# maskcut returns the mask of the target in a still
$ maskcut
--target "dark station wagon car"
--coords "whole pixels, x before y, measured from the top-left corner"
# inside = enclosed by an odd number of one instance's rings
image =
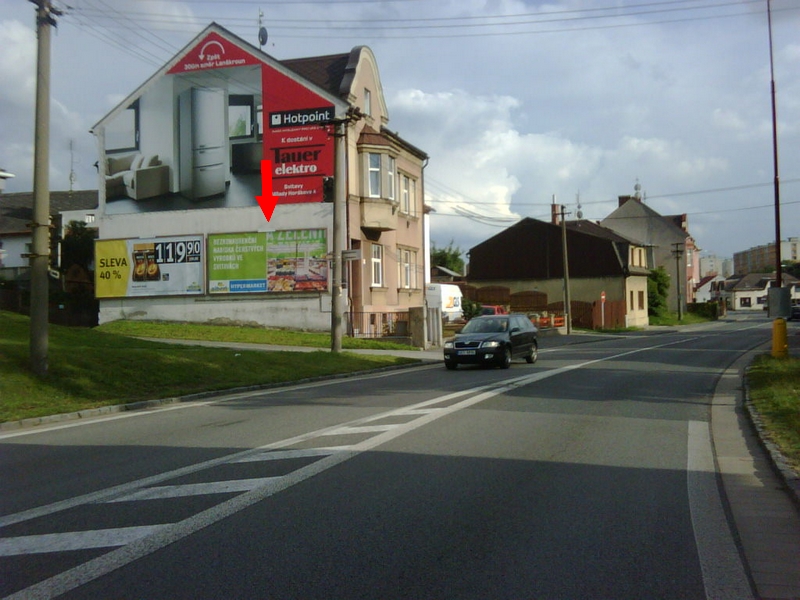
[[[513,358],[523,358],[529,363],[534,363],[538,357],[537,329],[525,315],[519,314],[477,316],[472,319],[451,339],[444,343],[444,364],[449,369],[455,369],[460,364],[471,364],[493,366],[508,368]]]

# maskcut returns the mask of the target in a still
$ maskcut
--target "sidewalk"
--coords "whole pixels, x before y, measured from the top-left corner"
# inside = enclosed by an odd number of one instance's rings
[[[784,464],[779,453],[761,437],[758,428],[758,416],[752,413],[748,405],[744,371],[755,353],[750,353],[739,360],[723,375],[717,387],[711,410],[711,426],[717,466],[727,499],[730,513],[736,525],[742,550],[758,598],[762,600],[800,599],[800,481],[795,473]],[[788,327],[789,354],[800,358],[800,327]],[[771,352],[771,345],[764,344],[757,352]]]

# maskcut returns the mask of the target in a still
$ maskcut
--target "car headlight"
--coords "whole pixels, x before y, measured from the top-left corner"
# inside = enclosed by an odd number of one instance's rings
[[[482,347],[485,348],[496,348],[500,346],[502,344],[498,341],[486,341],[482,343]]]
[[[445,341],[444,344],[444,348],[448,349],[452,349],[454,346],[454,342],[450,340],[451,341]]]

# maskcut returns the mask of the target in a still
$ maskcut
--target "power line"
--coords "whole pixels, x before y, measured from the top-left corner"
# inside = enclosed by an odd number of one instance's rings
[[[370,19],[363,21],[351,19],[270,19],[269,23],[272,28],[301,29],[332,29],[331,25],[345,25],[334,29],[362,29],[401,30],[414,27],[421,28],[489,27],[501,25],[506,26],[581,20],[616,18],[673,12],[681,12],[739,6],[761,2],[763,0],[726,0],[722,2],[702,4],[698,6],[674,6],[678,4],[695,3],[699,0],[674,0],[665,2],[652,2],[621,7],[615,6],[528,13],[449,17]],[[175,21],[175,15],[170,14],[128,11],[130,18],[139,15],[146,20],[166,20],[170,22]],[[477,21],[499,20],[526,19],[528,20],[494,23],[471,23]],[[102,10],[82,9],[88,14],[93,12],[103,14]],[[246,18],[228,18],[229,21],[251,21]],[[297,23],[300,25],[281,27],[279,23]],[[417,25],[421,23],[427,23],[430,25]],[[379,25],[387,22],[390,25]],[[410,25],[399,25],[406,22]],[[610,14],[596,14],[603,12]]]
[[[514,15],[490,15],[466,17],[434,17],[423,19],[371,19],[361,24],[352,20],[336,19],[276,19],[270,22],[270,30],[308,31],[310,35],[294,34],[283,34],[287,38],[302,39],[317,36],[316,30],[328,31],[327,39],[348,39],[356,34],[363,39],[362,29],[368,33],[401,31],[403,36],[367,35],[368,38],[381,40],[454,38],[468,36],[527,35],[662,24],[753,15],[752,11],[723,14],[687,17],[658,21],[645,21],[556,29],[509,31],[508,27],[524,25],[547,25],[557,23],[628,17],[671,12],[682,12],[719,9],[759,3],[763,0],[744,0],[707,3],[697,6],[675,6],[698,0],[677,0],[669,2],[655,2],[619,7],[597,7],[583,10],[557,11],[546,13],[521,13]],[[169,25],[173,26],[182,24],[196,26],[199,17],[194,16],[182,18],[171,15],[153,13],[131,12],[126,14],[137,22]],[[407,30],[432,29],[451,29],[492,28],[501,27],[503,31],[471,32],[451,34],[432,34],[409,35]],[[455,21],[520,18],[530,16],[539,17],[531,20],[490,23],[451,23]],[[236,17],[204,17],[223,23],[249,23],[251,19]],[[96,17],[102,17],[106,12],[96,9],[76,9]],[[598,11],[616,11],[616,14],[584,14]],[[431,25],[400,25],[396,23],[435,23]],[[351,32],[348,35],[333,35],[331,31]],[[666,7],[653,10],[639,10],[652,7]],[[130,27],[127,22],[114,27]],[[800,10],[800,6],[781,10]],[[580,14],[568,17],[557,17],[576,13]],[[301,25],[280,25],[289,22]],[[387,21],[391,25],[379,25]],[[176,29],[173,31],[186,31],[186,29]]]

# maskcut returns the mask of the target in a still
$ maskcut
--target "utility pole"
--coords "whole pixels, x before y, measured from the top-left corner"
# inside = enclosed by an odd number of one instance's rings
[[[335,353],[341,352],[342,348],[344,303],[343,288],[343,277],[344,265],[342,254],[345,242],[346,208],[346,135],[347,119],[339,119],[334,122],[335,130],[335,164],[333,214],[333,244],[331,307],[331,351]]]
[[[34,171],[33,190],[34,194],[33,217],[31,225],[32,237],[32,250],[29,255],[31,276],[30,325],[30,354],[31,368],[36,376],[45,377],[48,373],[48,305],[49,287],[48,276],[50,252],[50,239],[49,156],[51,27],[56,26],[55,17],[61,15],[60,11],[52,7],[50,0],[29,0],[37,5],[37,76],[35,110]]]
[[[570,293],[569,268],[566,223],[566,206],[561,204],[562,249],[563,255],[564,283],[564,302],[565,322],[567,330],[567,334],[571,334],[572,330],[571,321],[571,298]]]
[[[676,261],[676,279],[677,303],[678,320],[682,321],[682,305],[681,280],[680,259],[683,254],[682,243],[673,243],[672,253]]]
[[[780,213],[780,185],[778,151],[777,126],[776,91],[774,71],[772,34],[771,6],[769,0],[767,0],[767,7],[771,85],[772,130],[773,134],[774,191],[774,204],[776,247],[776,278],[772,285],[778,288],[782,288],[781,226]]]

